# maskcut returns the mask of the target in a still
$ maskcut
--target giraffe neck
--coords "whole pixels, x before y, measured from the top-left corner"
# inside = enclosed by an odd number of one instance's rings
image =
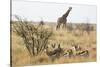
[[[66,18],[67,18],[71,10],[69,10],[61,17]]]

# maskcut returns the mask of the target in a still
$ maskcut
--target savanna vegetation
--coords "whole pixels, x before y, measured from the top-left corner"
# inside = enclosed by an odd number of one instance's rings
[[[91,62],[96,61],[96,24],[80,23],[67,23],[67,28],[65,29],[60,28],[59,30],[56,30],[56,24],[54,23],[45,22],[41,21],[39,23],[37,22],[32,22],[25,20],[23,20],[17,16],[16,17],[18,21],[11,21],[11,49],[12,51],[11,56],[12,66],[17,66],[32,65],[52,64],[56,64],[60,63],[60,64],[64,63],[68,63],[85,62]]]

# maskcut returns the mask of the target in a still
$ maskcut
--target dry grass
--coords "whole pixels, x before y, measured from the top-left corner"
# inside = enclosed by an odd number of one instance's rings
[[[53,29],[53,36],[51,37],[50,38],[49,42],[52,43],[60,43],[62,48],[70,48],[71,46],[72,41],[73,43],[77,43],[82,47],[84,48],[82,49],[88,49],[90,54],[90,56],[88,57],[77,57],[77,56],[69,58],[70,57],[62,57],[58,59],[54,60],[56,61],[51,61],[51,60],[46,54],[46,53],[41,54],[43,55],[35,56],[31,57],[28,52],[24,45],[24,43],[21,37],[17,35],[16,34],[15,32],[11,31],[12,33],[12,64],[13,66],[17,66],[21,65],[19,66],[23,65],[21,66],[26,65],[37,65],[38,63],[38,65],[42,64],[40,65],[45,64],[56,64],[61,63],[59,64],[65,63],[69,63],[84,62],[91,62],[96,61],[96,31],[91,31],[89,35],[85,32],[84,33],[84,34],[79,36],[75,36],[73,32],[67,32],[67,30],[60,30],[56,31],[54,26]],[[46,25],[45,27],[50,27]],[[80,31],[77,32],[80,33]]]

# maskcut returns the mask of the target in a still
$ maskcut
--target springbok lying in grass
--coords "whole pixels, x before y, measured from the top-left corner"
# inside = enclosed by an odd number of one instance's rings
[[[72,49],[68,49],[67,52],[64,53],[63,56],[68,57],[72,57],[73,56],[73,52]]]
[[[79,56],[86,56],[84,57],[89,56],[89,51],[86,49],[81,49],[83,48],[78,45],[73,45],[73,48],[76,54],[74,55]]]
[[[59,47],[51,51],[47,50],[49,49],[47,45],[46,50],[46,55],[48,56],[53,60],[57,58],[60,58],[64,51],[63,52],[63,48],[60,47],[60,43],[58,46]]]
[[[77,56],[81,56],[88,57],[89,55],[89,51],[87,50],[82,50],[84,51],[80,51],[76,53]]]
[[[80,56],[88,57],[89,55],[89,51],[86,49],[81,49],[83,48],[78,45],[72,45],[72,47],[68,49],[67,50],[66,48],[67,52],[65,52],[63,56],[67,57]]]

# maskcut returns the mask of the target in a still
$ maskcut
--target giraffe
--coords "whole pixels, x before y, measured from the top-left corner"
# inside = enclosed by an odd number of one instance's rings
[[[63,28],[67,28],[66,27],[67,18],[69,14],[72,9],[72,7],[69,7],[69,8],[66,13],[62,15],[62,16],[58,18],[57,23],[56,30],[60,28],[61,24],[63,24]]]

